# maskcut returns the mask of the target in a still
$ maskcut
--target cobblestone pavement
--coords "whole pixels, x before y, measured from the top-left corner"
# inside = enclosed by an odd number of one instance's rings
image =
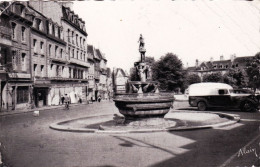
[[[221,129],[208,129],[196,131],[165,132],[149,133],[119,134],[102,134],[82,133],[66,132],[53,130],[49,128],[50,123],[89,116],[119,113],[113,102],[103,101],[104,102],[84,105],[72,106],[69,111],[62,108],[43,111],[40,111],[39,117],[34,117],[32,113],[27,113],[4,116],[0,116],[0,138],[3,161],[10,167],[74,167],[97,166],[133,166],[137,167],[146,166],[215,166],[231,164],[236,165],[240,163],[251,165],[258,163],[253,155],[249,154],[239,157],[236,154],[240,149],[247,145],[252,148],[260,141],[257,137],[259,134],[259,113],[225,112],[239,114],[243,120],[234,127],[225,127]],[[175,108],[188,107],[187,102],[175,103]]]

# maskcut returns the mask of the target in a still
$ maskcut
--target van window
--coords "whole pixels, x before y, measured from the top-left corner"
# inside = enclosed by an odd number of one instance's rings
[[[218,94],[219,92],[219,96],[220,95],[228,94],[228,90],[226,89],[219,89]]]

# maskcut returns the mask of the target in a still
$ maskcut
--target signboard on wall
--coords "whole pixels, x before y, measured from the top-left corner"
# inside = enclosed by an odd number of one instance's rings
[[[21,73],[8,73],[8,76],[11,78],[25,78],[30,79],[31,78],[31,74]]]

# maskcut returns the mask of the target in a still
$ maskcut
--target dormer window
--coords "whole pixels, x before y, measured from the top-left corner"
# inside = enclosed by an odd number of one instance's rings
[[[49,29],[48,27],[49,31],[49,34],[52,34],[53,33],[52,28],[52,23],[50,21],[48,25]]]
[[[55,27],[53,23],[52,25],[52,35],[56,36],[55,35]]]
[[[59,26],[58,29],[58,38],[61,38],[61,34]]]

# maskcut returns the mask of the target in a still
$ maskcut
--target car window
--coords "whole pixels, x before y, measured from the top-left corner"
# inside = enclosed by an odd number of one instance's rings
[[[219,89],[218,91],[219,95],[221,95],[228,94],[228,90],[226,89]]]

